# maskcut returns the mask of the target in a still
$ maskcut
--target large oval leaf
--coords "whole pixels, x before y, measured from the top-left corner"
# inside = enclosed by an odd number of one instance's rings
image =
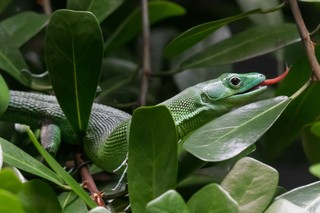
[[[181,65],[181,69],[208,67],[232,63],[241,61],[250,58],[272,52],[276,50],[300,40],[295,24],[280,24],[282,25],[268,26],[263,26],[255,27],[240,33],[228,39],[222,41],[207,48],[193,56],[185,60]]]
[[[147,203],[168,190],[175,188],[176,185],[178,165],[177,158],[177,137],[176,128],[171,114],[167,108],[163,106],[148,107],[140,108],[135,111],[132,118],[130,130],[129,145],[129,155],[128,180],[130,197],[130,201],[133,212],[146,212],[145,207]]]
[[[46,58],[51,82],[59,103],[68,120],[76,133],[83,136],[87,127],[93,101],[100,76],[103,51],[103,45],[102,36],[99,24],[93,14],[89,12],[82,12],[67,10],[58,10],[53,14],[47,29],[46,42]]]
[[[190,134],[183,145],[186,150],[200,159],[213,162],[221,161],[229,159],[235,156],[250,146],[258,140],[276,120],[289,103],[292,100],[285,96],[278,97],[257,102],[241,107],[210,122],[196,130],[191,135]]]

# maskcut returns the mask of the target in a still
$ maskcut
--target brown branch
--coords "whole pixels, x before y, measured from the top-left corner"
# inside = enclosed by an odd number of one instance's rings
[[[42,6],[45,14],[47,15],[51,15],[52,11],[51,4],[50,0],[40,0],[36,1]]]
[[[290,7],[296,23],[302,41],[305,47],[307,56],[312,70],[316,80],[320,81],[320,67],[317,59],[315,53],[315,46],[314,42],[310,39],[310,34],[307,28],[306,27],[296,0],[288,0]]]
[[[148,91],[150,74],[151,72],[150,51],[150,33],[149,22],[148,1],[146,0],[141,0],[142,16],[143,46],[143,56],[142,60],[143,64],[142,71],[141,94],[140,96],[139,105],[142,106],[146,104],[146,99]]]

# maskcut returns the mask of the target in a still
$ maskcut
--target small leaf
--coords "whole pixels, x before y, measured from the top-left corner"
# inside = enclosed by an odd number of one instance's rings
[[[80,136],[84,135],[86,131],[93,101],[101,72],[102,54],[103,49],[102,36],[99,24],[93,14],[89,12],[82,12],[67,10],[57,10],[52,16],[47,29],[46,42],[46,56],[50,79],[58,101],[63,111],[75,132]]]
[[[163,106],[147,107],[140,108],[134,111],[131,123],[129,142],[129,155],[128,180],[130,197],[130,201],[133,212],[145,212],[145,208],[146,204],[166,191],[175,187],[177,178],[177,137],[176,128],[171,114],[167,108]]]
[[[214,120],[197,129],[191,134],[188,137],[183,145],[186,150],[200,159],[213,162],[221,161],[229,159],[235,156],[256,142],[267,130],[272,125],[289,103],[292,100],[287,97],[283,96],[257,102],[241,107]]]
[[[179,193],[174,190],[169,190],[147,204],[146,209],[148,213],[189,213],[189,211],[183,199]]]
[[[67,3],[67,9],[83,11],[89,11],[93,13],[97,18],[97,19],[100,23],[111,14],[120,6],[124,3],[124,0],[85,0],[87,1],[79,0],[68,0]]]
[[[3,150],[3,154],[4,162],[8,164],[13,166],[30,173],[46,179],[60,186],[63,186],[63,183],[60,177],[59,177],[53,172],[48,168],[28,154],[26,153],[22,150],[11,143],[7,141],[2,138],[0,138],[0,143]]]
[[[1,169],[0,176],[0,188],[12,192],[13,194],[17,194],[21,189],[22,188],[22,184],[18,177],[17,177],[15,173],[12,169],[6,168],[2,170]]]
[[[8,34],[11,38],[11,39],[15,44],[18,47],[22,46],[25,42],[29,40],[35,35],[42,29],[45,27],[48,22],[49,18],[49,16],[44,15],[28,11],[30,12],[23,12],[4,20],[0,23],[0,27],[2,27]]]
[[[220,185],[238,202],[239,208],[239,213],[250,213],[263,212],[269,204],[272,199],[274,194],[276,191],[278,183],[278,172],[271,167],[258,161],[248,157],[244,157],[236,163],[232,169],[224,179]]]
[[[63,213],[71,213],[75,212],[80,213],[88,213],[87,208],[84,201],[80,198],[73,192],[64,192],[59,195],[58,199],[63,211]]]
[[[122,45],[128,41],[141,32],[142,27],[141,20],[141,8],[138,8],[131,13],[122,23],[108,39],[105,44],[104,47],[105,52],[108,52],[113,49]],[[166,1],[155,1],[149,1],[149,20],[150,24],[153,24],[164,19],[169,17],[183,15],[185,12],[184,8],[172,2]]]
[[[4,80],[0,74],[0,89],[1,93],[0,100],[0,119],[1,117],[6,110],[9,103],[9,90],[7,86],[5,81]],[[0,167],[1,169],[1,165],[0,163]]]
[[[18,195],[25,211],[28,212],[36,212],[57,213],[62,212],[60,205],[54,192],[46,183],[40,180],[34,179],[23,184],[21,190]]]
[[[310,166],[309,170],[311,174],[312,174],[318,178],[320,179],[320,163],[316,163],[318,164],[315,164],[311,166]]]
[[[277,197],[276,200],[284,199],[303,209],[313,213],[319,212],[320,202],[320,196],[319,198],[320,190],[320,181],[303,186],[294,189]]]
[[[217,184],[213,183],[208,185],[204,187],[198,191],[191,197],[187,203],[187,207],[188,207],[191,213],[205,212],[222,213],[227,213],[225,212],[231,213],[235,212],[234,213],[238,212],[238,205],[236,201],[229,195],[227,191],[225,191],[222,187]]]
[[[165,56],[169,58],[171,58],[179,54],[187,49],[191,47],[195,44],[199,42],[221,27],[235,21],[240,20],[247,17],[252,14],[260,13],[261,11],[260,9],[256,9],[250,11],[233,16],[218,20],[210,22],[205,23],[194,27],[188,30],[181,34],[176,38],[166,47],[165,52]]]
[[[263,26],[255,27],[240,33],[230,38],[208,47],[202,51],[185,60],[181,65],[181,69],[197,68],[204,67],[209,67],[233,63],[241,61],[275,51],[276,50],[293,43],[300,41],[299,35],[296,29],[296,24],[280,24],[282,25],[268,26]]]
[[[10,192],[3,189],[0,189],[0,212],[7,213],[11,212],[18,213],[25,213],[25,211],[24,211],[21,203],[16,195]]]

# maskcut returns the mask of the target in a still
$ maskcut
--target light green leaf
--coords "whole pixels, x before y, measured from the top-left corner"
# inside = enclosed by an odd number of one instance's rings
[[[75,132],[79,136],[83,136],[86,131],[93,101],[101,72],[102,55],[103,47],[102,36],[99,24],[93,14],[89,12],[82,12],[67,10],[58,10],[52,16],[47,29],[46,42],[46,56],[50,79],[57,99],[63,111]]]
[[[147,204],[146,209],[148,213],[189,213],[189,211],[183,199],[179,193],[174,190],[169,190]]]
[[[178,165],[177,158],[177,137],[176,128],[171,114],[167,108],[168,107],[163,106],[159,106],[138,108],[134,113],[132,118],[130,130],[129,145],[129,164],[127,176],[128,176],[128,185],[130,197],[130,201],[133,212],[137,212],[142,213],[146,211],[145,207],[147,203],[160,195],[170,189],[175,188],[176,185]]]
[[[22,46],[25,42],[29,40],[48,24],[49,16],[44,15],[28,11],[30,12],[23,12],[4,20],[0,23],[0,27],[2,27],[10,37],[17,47],[18,47]]]
[[[228,191],[232,198],[236,200],[239,206],[239,213],[252,213],[263,212],[267,207],[272,199],[274,194],[276,191],[278,183],[278,172],[271,167],[258,161],[248,157],[244,157],[237,162],[222,182],[221,185],[226,191]]]
[[[267,213],[310,213],[309,211],[305,210],[304,209],[299,207],[288,201],[283,199],[279,199],[272,203],[272,205],[264,212]]]
[[[58,199],[63,211],[63,213],[75,213],[73,212],[82,213],[87,213],[87,208],[84,201],[80,198],[73,192],[62,192],[58,197]]]
[[[264,26],[254,27],[229,38],[211,46],[198,53],[182,62],[181,69],[208,67],[220,65],[233,63],[275,51],[276,50],[293,43],[300,41],[299,35],[296,29],[296,24],[280,24],[282,25],[268,26]]]
[[[261,11],[260,9],[256,9],[250,11],[233,16],[218,20],[210,22],[205,23],[194,27],[188,30],[181,34],[177,37],[166,47],[165,52],[165,56],[169,58],[171,58],[181,53],[195,44],[199,42],[221,27],[230,23],[247,17],[252,14],[260,13]]]
[[[25,211],[24,211],[21,203],[16,195],[10,192],[3,189],[0,189],[0,212],[7,213],[12,213],[10,212],[19,213],[25,213]]]
[[[216,162],[229,159],[237,155],[257,141],[267,130],[272,125],[289,103],[292,100],[287,97],[282,96],[249,104],[239,108],[229,113],[223,115],[199,128],[189,135],[183,145],[186,150],[200,159],[207,161]]]
[[[309,170],[311,174],[312,174],[320,179],[320,163],[316,163],[318,164],[315,164],[311,166],[310,166]]]
[[[2,148],[0,143],[0,171],[2,169],[3,161],[3,153]]]
[[[320,208],[320,183],[319,181],[314,183],[299,187],[292,190],[277,197],[276,200],[284,199],[303,209],[308,211],[311,213],[315,213],[319,212]]]
[[[122,45],[128,41],[141,32],[142,27],[141,20],[141,8],[138,8],[131,13],[122,23],[108,39],[105,44],[104,47],[105,52],[108,52],[113,49]],[[172,2],[166,1],[159,1],[155,0],[149,2],[149,20],[150,24],[153,24],[164,19],[169,17],[183,15],[185,12],[184,8]]]
[[[208,185],[204,187],[198,191],[191,197],[187,203],[187,207],[188,207],[191,213],[207,212],[218,213],[236,213],[239,211],[237,202],[229,195],[227,191],[217,184],[213,183]]]
[[[100,23],[111,14],[120,6],[124,3],[125,0],[75,0],[68,0],[67,3],[67,9],[82,11],[89,11],[93,13],[97,18],[97,19]]]
[[[1,117],[6,110],[9,103],[9,90],[7,86],[5,81],[4,80],[0,74],[0,89],[1,93],[0,100],[0,119]],[[1,168],[1,162],[0,164],[0,170]]]
[[[12,169],[6,168],[4,168],[0,173],[0,188],[12,192],[13,194],[17,194],[21,189],[22,188],[22,184],[20,180]]]
[[[59,177],[53,172],[37,160],[22,150],[11,143],[7,141],[2,138],[0,138],[0,143],[3,150],[3,157],[4,162],[8,164],[30,173],[46,179],[60,186],[63,186],[63,183],[60,177]]]

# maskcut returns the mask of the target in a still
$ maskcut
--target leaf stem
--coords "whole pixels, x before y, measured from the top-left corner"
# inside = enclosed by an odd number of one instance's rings
[[[291,94],[290,99],[294,100],[296,98],[303,92],[305,91],[312,82],[314,80],[311,78],[309,78],[307,82],[298,90],[292,95]]]

